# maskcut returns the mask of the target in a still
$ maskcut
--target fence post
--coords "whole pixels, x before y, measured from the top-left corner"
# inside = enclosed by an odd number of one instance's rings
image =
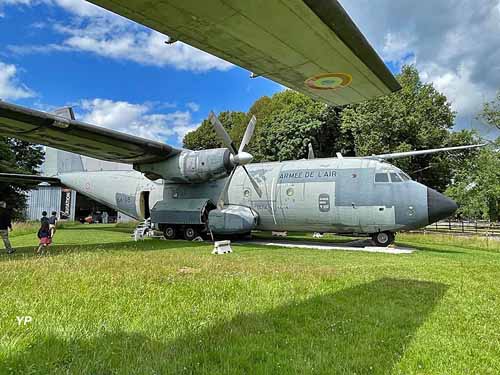
[[[475,221],[475,231],[477,234],[478,230],[477,223],[477,218]]]
[[[453,230],[452,229],[451,224],[451,219],[449,219],[449,231]]]

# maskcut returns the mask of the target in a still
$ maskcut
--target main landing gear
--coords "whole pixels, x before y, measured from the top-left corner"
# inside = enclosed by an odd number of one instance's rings
[[[395,233],[387,231],[383,231],[385,232],[380,232],[372,234],[372,239],[376,246],[382,247],[386,247],[394,242],[395,238]]]
[[[165,239],[170,240],[179,238],[191,241],[201,235],[205,234],[206,230],[205,226],[201,225],[182,225],[164,224],[161,229],[162,229]]]

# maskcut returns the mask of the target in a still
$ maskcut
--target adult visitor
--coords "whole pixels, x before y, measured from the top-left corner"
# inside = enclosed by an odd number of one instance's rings
[[[6,202],[0,200],[0,235],[3,241],[6,250],[9,255],[15,252],[15,249],[12,248],[9,238],[9,230],[12,231],[12,225],[11,214],[7,207]]]

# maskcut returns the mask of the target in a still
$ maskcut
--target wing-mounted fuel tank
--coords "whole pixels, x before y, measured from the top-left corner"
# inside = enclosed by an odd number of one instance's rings
[[[230,153],[228,149],[221,148],[219,149],[214,149],[195,151],[186,150],[164,161],[147,164],[138,164],[134,165],[134,169],[144,173],[147,178],[154,180],[161,178],[167,181],[182,183],[198,183],[227,177],[233,168],[230,158]]]
[[[258,223],[258,213],[248,207],[236,205],[230,205],[220,209],[215,209],[209,212],[208,223],[210,230],[215,234],[241,234],[248,233],[256,227]]]

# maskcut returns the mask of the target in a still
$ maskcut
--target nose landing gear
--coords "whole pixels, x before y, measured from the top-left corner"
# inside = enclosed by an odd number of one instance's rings
[[[385,232],[380,232],[372,234],[372,239],[376,246],[382,247],[386,247],[394,242],[395,237],[395,233],[387,231],[383,231]]]

